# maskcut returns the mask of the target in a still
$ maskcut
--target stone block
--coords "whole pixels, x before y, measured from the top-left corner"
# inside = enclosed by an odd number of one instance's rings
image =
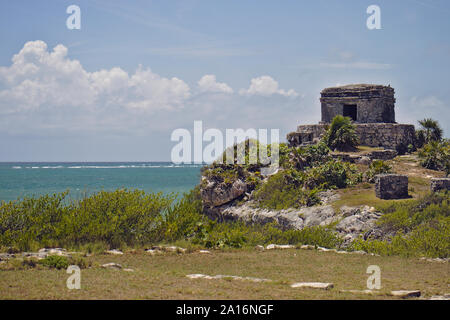
[[[450,190],[450,178],[432,178],[431,181],[431,191],[433,192],[437,192],[441,190]]]
[[[381,199],[399,199],[408,197],[408,178],[406,175],[390,174],[381,174],[375,176],[375,192],[377,197]]]

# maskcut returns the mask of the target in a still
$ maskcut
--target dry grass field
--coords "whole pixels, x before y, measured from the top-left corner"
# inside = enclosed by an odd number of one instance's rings
[[[81,290],[68,290],[65,283],[69,276],[65,270],[50,269],[42,266],[20,270],[0,270],[0,299],[394,299],[388,294],[392,290],[421,290],[423,298],[448,293],[450,284],[450,263],[431,262],[415,258],[385,257],[294,249],[261,251],[253,249],[231,249],[229,250],[214,250],[209,254],[194,252],[182,254],[170,253],[152,256],[142,250],[126,252],[121,256],[98,254],[84,258],[91,264],[91,268],[81,269]],[[381,269],[381,289],[377,295],[341,293],[343,289],[365,289],[368,276],[365,271],[369,265],[378,265]],[[256,283],[242,280],[222,279],[189,279],[185,275],[198,273],[213,275],[230,275],[271,279],[273,282]],[[327,290],[315,289],[293,289],[289,285],[295,282],[312,282],[332,282],[335,288]],[[129,271],[100,268],[101,264],[115,262],[135,271]]]

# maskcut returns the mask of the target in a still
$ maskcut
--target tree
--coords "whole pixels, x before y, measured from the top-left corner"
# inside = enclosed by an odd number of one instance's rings
[[[421,127],[421,129],[417,131],[416,136],[418,141],[419,147],[420,147],[431,142],[432,141],[442,141],[443,131],[442,129],[437,121],[430,118],[426,118],[418,121]]]
[[[328,147],[332,150],[347,151],[351,151],[355,150],[358,144],[358,140],[355,127],[352,123],[351,118],[342,116],[343,115],[338,115],[333,118],[332,122],[324,136],[323,140]]]

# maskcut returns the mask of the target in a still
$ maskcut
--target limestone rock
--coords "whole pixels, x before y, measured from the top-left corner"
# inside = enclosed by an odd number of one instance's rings
[[[397,290],[395,291],[391,291],[391,295],[393,296],[405,298],[416,297],[420,297],[421,293],[419,290]]]
[[[293,245],[280,245],[274,244],[270,244],[266,246],[266,250],[281,249],[293,249],[296,247]]]
[[[115,249],[111,249],[113,250],[107,250],[106,252],[107,254],[116,255],[123,255],[123,252],[119,250]]]
[[[216,207],[222,205],[231,201],[241,196],[247,191],[247,186],[242,180],[238,179],[231,184],[228,184],[224,182],[219,183],[214,181],[209,181],[205,187],[201,191],[201,195],[204,205]]]
[[[121,265],[117,263],[111,262],[112,263],[108,263],[101,265],[102,268],[117,269],[122,269],[122,266]]]
[[[317,226],[325,226],[333,222],[337,221],[338,217],[336,216],[334,211],[331,205],[324,206],[317,206],[304,208],[300,209],[299,214],[304,220],[303,224],[308,227]]]
[[[217,275],[213,276],[201,274],[189,274],[185,276],[191,279],[205,279],[209,280],[216,279],[222,279],[241,280],[255,282],[271,282],[273,281],[269,279],[250,277],[245,277],[230,275]]]
[[[443,295],[435,295],[429,298],[431,299],[428,300],[450,300],[450,294],[445,294]]]
[[[38,251],[39,254],[47,255],[69,256],[68,255],[67,250],[63,248],[43,248]]]
[[[298,282],[300,283],[295,283],[290,286],[293,288],[309,288],[322,289],[326,290],[330,289],[334,287],[334,284],[332,283],[311,282],[310,282]]]
[[[145,252],[148,253],[152,255],[161,254],[165,252],[169,252],[184,253],[188,250],[187,249],[175,246],[154,246],[150,249],[146,249]]]

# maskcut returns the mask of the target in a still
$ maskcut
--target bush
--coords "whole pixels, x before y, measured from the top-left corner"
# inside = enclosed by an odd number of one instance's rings
[[[307,227],[301,230],[281,230],[276,223],[267,224],[263,226],[259,225],[247,225],[243,221],[218,223],[214,221],[210,221],[199,226],[199,231],[193,241],[195,244],[199,244],[211,248],[216,248],[231,247],[238,248],[246,246],[264,245],[271,244],[290,244],[294,245],[303,244],[307,244],[332,248],[340,246],[342,241],[339,237],[330,230],[324,227],[319,226],[313,227]]]
[[[332,150],[347,151],[351,151],[355,150],[358,144],[358,140],[355,127],[349,117],[345,117],[341,115],[336,115],[338,116],[334,117],[330,125],[323,138],[324,143]]]
[[[52,255],[38,261],[38,263],[46,266],[50,268],[63,269],[67,269],[69,265],[69,263],[68,258],[63,256]]]
[[[395,233],[392,239],[384,240],[366,240],[359,239],[352,244],[353,250],[362,250],[384,255],[421,256],[446,258],[450,256],[450,203],[448,191],[441,193],[432,193],[424,196],[417,200],[405,202],[396,202],[382,209],[384,215],[378,220],[378,224],[382,229],[384,233]]]
[[[357,167],[353,164],[336,160],[331,160],[321,165],[313,168],[307,171],[307,176],[305,180],[305,186],[311,189],[315,188],[322,189],[344,188],[348,186],[353,185],[362,181],[362,175],[358,171]]]
[[[416,228],[409,234],[405,235],[401,233],[396,235],[389,241],[374,240],[370,241],[365,241],[361,239],[355,240],[352,245],[352,250],[361,250],[382,255],[398,255],[410,257],[411,256],[419,257],[423,256],[435,258],[450,258],[450,223],[449,219],[440,218],[435,221],[421,225]]]
[[[446,218],[450,218],[450,202],[448,192],[444,192],[442,193],[430,193],[423,196],[417,200],[405,202],[396,202],[391,204],[387,207],[381,210],[385,213],[378,221],[379,226],[388,232],[392,231],[396,232],[400,231],[404,233],[408,233],[421,224],[429,222],[440,217]]]
[[[299,208],[303,206],[311,206],[320,203],[320,200],[317,195],[318,189],[309,190],[302,187],[305,179],[305,173],[291,169],[281,171],[269,177],[267,182],[260,186],[260,188],[256,190],[253,197],[261,208],[265,208],[278,210],[290,208]]]
[[[436,141],[432,141],[423,146],[424,147],[419,150],[418,155],[421,160],[421,165],[428,169],[445,171],[447,175],[450,174],[450,144],[449,140],[445,140],[441,142]]]
[[[320,141],[317,145],[311,145],[303,147],[292,148],[290,149],[285,161],[280,161],[281,166],[289,169],[304,170],[311,167],[322,164],[332,159],[329,154],[330,150],[326,144]],[[279,157],[283,160],[285,158]]]
[[[375,182],[375,176],[379,174],[388,173],[392,173],[392,167],[388,164],[382,160],[374,160],[374,161],[370,163],[368,170],[365,173],[365,177],[366,181],[373,183]]]
[[[102,191],[81,200],[70,203],[65,199],[68,193],[57,194],[8,202],[0,204],[0,245],[17,247],[21,250],[32,250],[41,247],[69,246],[78,247],[88,244],[97,243],[104,243],[111,248],[117,248],[126,245],[130,246],[166,240],[176,240],[192,232],[193,225],[203,217],[200,215],[201,205],[197,189],[181,198],[178,202],[174,203],[176,194],[164,195],[160,193],[146,193],[142,191],[125,189],[110,192]]]

